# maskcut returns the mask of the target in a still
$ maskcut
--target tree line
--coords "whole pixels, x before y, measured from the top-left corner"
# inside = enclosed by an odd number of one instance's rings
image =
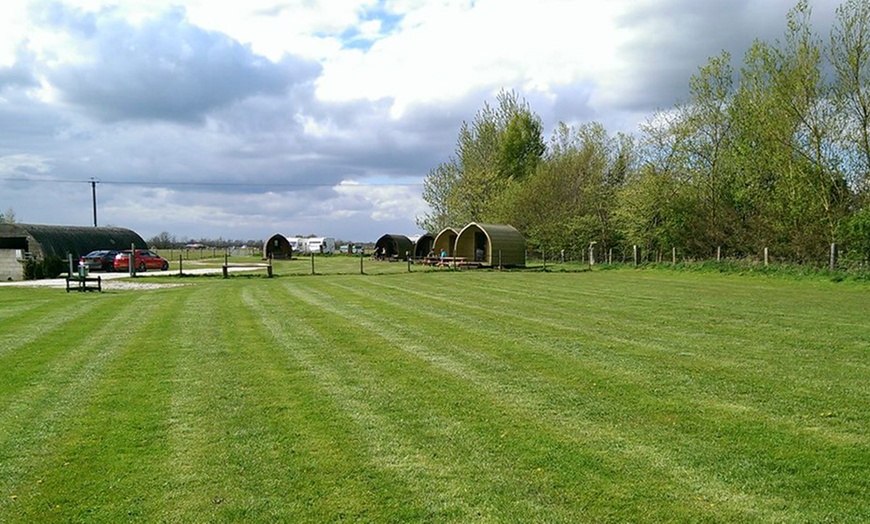
[[[436,233],[445,227],[460,227],[472,221],[510,223],[524,234],[531,250],[582,254],[593,241],[599,249],[627,251],[636,244],[646,253],[670,253],[676,247],[684,258],[707,258],[719,252],[732,257],[755,257],[766,247],[779,258],[799,262],[826,260],[831,242],[854,260],[870,260],[870,4],[864,0],[847,0],[837,8],[833,24],[825,38],[812,29],[810,3],[801,0],[787,13],[784,36],[772,42],[755,40],[736,70],[727,51],[710,58],[689,80],[689,98],[650,117],[635,134],[609,133],[601,123],[558,124],[548,141],[544,139],[542,121],[514,91],[500,93],[494,106],[485,103],[472,121],[461,124],[454,155],[428,172],[422,191],[430,210],[416,219],[421,228]]]

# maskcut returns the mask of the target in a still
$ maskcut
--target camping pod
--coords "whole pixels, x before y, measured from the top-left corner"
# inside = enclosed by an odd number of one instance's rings
[[[525,266],[525,240],[522,234],[510,225],[502,225],[470,223],[459,232],[456,239],[454,256],[466,259],[469,263],[473,262],[483,266],[496,267],[520,267]]]

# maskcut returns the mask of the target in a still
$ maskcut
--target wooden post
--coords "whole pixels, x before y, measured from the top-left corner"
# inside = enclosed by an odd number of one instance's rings
[[[835,242],[830,245],[830,251],[829,270],[834,271],[837,266],[837,246]]]
[[[543,265],[543,269],[546,270],[546,254],[544,249],[542,249],[542,255]]]
[[[271,253],[268,258],[267,272],[267,276],[268,278],[272,278],[273,274],[272,257]]]
[[[633,245],[633,260],[634,266],[638,266],[639,264],[639,250],[637,245]]]
[[[136,277],[135,260],[135,243],[131,243],[131,251],[129,257],[128,268],[130,277]]]
[[[222,268],[222,275],[224,279],[228,278],[228,257],[226,253],[225,254],[225,260],[224,264]]]
[[[179,277],[183,276],[183,255],[181,252],[179,255]]]
[[[502,252],[499,248],[498,253],[498,265],[500,272],[503,268],[502,261]]]
[[[676,265],[676,249],[674,246],[672,249],[672,264],[675,265]]]
[[[411,259],[408,251],[406,251],[407,269],[410,274],[411,271]]]
[[[311,274],[313,275],[315,274],[315,270],[314,253],[311,253],[310,255],[311,267]]]
[[[611,247],[608,251],[608,265],[612,265],[612,249]]]
[[[765,247],[764,250],[764,265],[767,266],[768,266],[769,262],[769,251],[767,247]]]
[[[720,262],[721,260],[721,246],[718,246],[717,249],[717,262]]]
[[[360,252],[360,274],[363,275],[364,273],[364,260],[363,262],[364,256],[364,250],[361,249]]]

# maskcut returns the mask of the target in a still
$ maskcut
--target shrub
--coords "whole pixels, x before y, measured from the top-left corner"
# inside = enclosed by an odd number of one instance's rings
[[[66,270],[66,264],[60,257],[54,256],[43,259],[30,259],[25,262],[24,267],[24,280],[36,280],[46,278],[56,278]]]

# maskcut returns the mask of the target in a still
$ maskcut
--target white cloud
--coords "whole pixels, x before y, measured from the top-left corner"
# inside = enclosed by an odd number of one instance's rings
[[[349,240],[373,240],[385,233],[414,233],[414,218],[426,211],[416,182],[453,152],[459,125],[503,89],[515,89],[546,124],[601,121],[611,130],[631,131],[655,109],[668,107],[684,95],[690,75],[710,56],[726,47],[737,59],[754,38],[771,39],[782,34],[791,0],[537,0],[255,0],[228,2],[205,0],[10,0],[0,3],[0,209],[14,208],[19,220],[46,223],[90,224],[91,216],[89,177],[97,177],[100,222],[130,227],[147,237],[165,230],[182,237],[263,238],[273,233],[326,235]],[[834,3],[815,1],[821,20],[830,21]],[[9,180],[21,176],[62,181],[52,184]]]
[[[597,72],[610,67],[619,32],[613,25],[614,3],[544,0],[534,3],[482,0],[477,2],[431,3],[406,7],[402,31],[377,41],[368,52],[345,50],[325,60],[323,75],[317,80],[318,96],[327,100],[377,99],[388,98],[394,99],[393,116],[400,117],[408,107],[417,103],[441,102],[484,90],[494,92],[504,87],[548,93],[554,87],[590,80]]]
[[[364,213],[367,217],[376,222],[390,221],[405,217],[415,217],[425,212],[425,203],[420,195],[419,187],[412,185],[363,185],[355,181],[344,181],[334,188],[341,198],[337,199],[336,211],[346,211],[353,210]]]

